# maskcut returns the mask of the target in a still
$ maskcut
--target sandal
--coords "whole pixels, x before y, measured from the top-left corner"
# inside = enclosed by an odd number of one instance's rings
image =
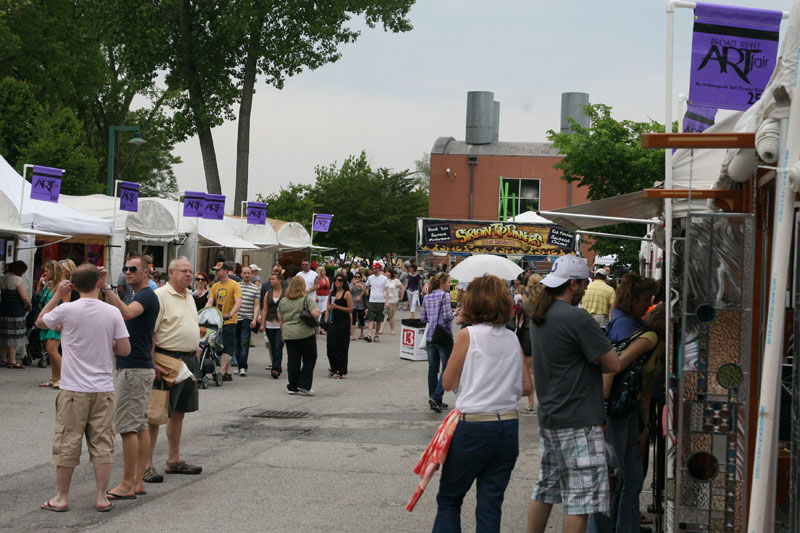
[[[372,338],[368,335],[363,338],[363,340],[366,342],[372,342]]]
[[[17,362],[14,363],[9,363],[7,364],[8,368],[21,369],[27,368],[25,366]]]
[[[379,340],[379,335],[377,335],[373,338],[373,342],[377,343],[381,342]]]
[[[165,472],[167,474],[181,474],[196,475],[202,473],[202,467],[193,465],[182,460],[177,462],[167,462]]]
[[[37,386],[42,387],[52,387],[54,383],[52,380],[48,380],[48,381],[41,383]]]
[[[8,365],[7,361],[0,361],[0,367],[7,367]]]
[[[59,381],[53,382],[51,386],[51,388],[59,390],[60,388],[60,379]]]
[[[268,370],[272,370],[272,366],[270,365],[268,366],[266,366],[265,369]]]

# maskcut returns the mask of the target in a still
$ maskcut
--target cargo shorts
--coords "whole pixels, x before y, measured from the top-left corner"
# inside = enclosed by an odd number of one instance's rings
[[[116,432],[121,434],[132,433],[148,429],[148,419],[147,410],[151,388],[155,375],[155,370],[146,368],[117,369],[115,376],[116,407],[114,420],[116,428]]]
[[[85,435],[90,456],[90,462],[98,464],[112,463],[115,442],[114,427],[115,400],[114,392],[100,392],[90,393],[61,390],[56,399],[56,417],[54,433],[52,464],[64,467],[74,467],[79,465],[83,439]]]

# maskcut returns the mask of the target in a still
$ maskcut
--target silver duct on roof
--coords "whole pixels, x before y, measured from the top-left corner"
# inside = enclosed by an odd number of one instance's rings
[[[494,111],[497,108],[499,114],[499,102],[494,102],[494,96],[492,92],[486,91],[468,91],[467,96],[466,133],[465,138],[467,144],[488,144],[496,140]],[[499,125],[499,115],[496,123]]]
[[[571,125],[567,118],[572,117],[581,127],[588,128],[590,124],[589,118],[584,111],[584,106],[589,105],[589,94],[578,92],[566,92],[561,94],[561,122],[560,131],[563,133],[572,133]]]

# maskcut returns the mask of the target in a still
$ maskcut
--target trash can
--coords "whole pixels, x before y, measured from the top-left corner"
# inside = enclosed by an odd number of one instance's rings
[[[426,343],[425,335],[426,323],[418,319],[403,319],[401,322],[401,332],[400,357],[407,360],[418,361],[427,360]]]

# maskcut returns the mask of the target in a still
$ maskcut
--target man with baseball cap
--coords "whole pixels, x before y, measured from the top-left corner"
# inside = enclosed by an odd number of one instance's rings
[[[379,342],[380,337],[379,328],[384,320],[384,310],[388,305],[386,297],[387,289],[389,282],[388,278],[381,273],[382,264],[376,262],[372,266],[372,273],[367,280],[366,285],[369,295],[366,317],[367,323],[367,335],[363,338],[367,342]],[[372,335],[374,326],[374,338]]]
[[[581,301],[581,305],[595,320],[601,327],[605,327],[611,315],[611,311],[613,307],[615,298],[615,290],[607,284],[608,272],[606,268],[602,267],[597,267],[594,272],[594,280],[589,284]]]
[[[602,425],[604,421],[602,373],[614,373],[620,370],[619,357],[600,327],[590,315],[577,307],[589,283],[590,271],[584,259],[571,255],[563,255],[554,262],[551,271],[541,282],[546,289],[534,297],[531,338],[535,385],[540,404],[538,413],[540,432],[540,461],[539,477],[529,503],[527,532],[544,533],[553,503],[564,503],[563,531],[585,532],[589,514],[607,512],[610,505],[610,492]]]

